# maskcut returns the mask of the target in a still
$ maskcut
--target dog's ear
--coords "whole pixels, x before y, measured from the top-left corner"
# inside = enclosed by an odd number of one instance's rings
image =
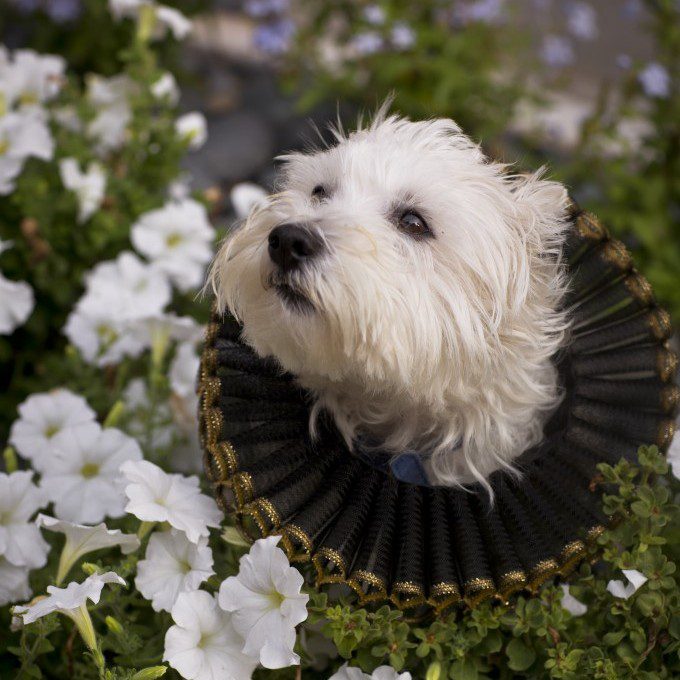
[[[558,182],[544,179],[547,169],[543,167],[536,172],[512,176],[511,185],[512,195],[518,203],[523,204],[538,216],[547,219],[558,219],[565,213],[569,200],[568,192],[565,186]]]

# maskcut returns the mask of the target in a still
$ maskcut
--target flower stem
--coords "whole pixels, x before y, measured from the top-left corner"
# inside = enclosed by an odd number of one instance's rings
[[[56,586],[60,586],[74,564],[73,555],[69,553],[72,551],[67,551],[65,545],[60,556],[55,584]]]
[[[155,27],[157,18],[156,15],[156,9],[151,5],[143,5],[140,7],[137,25],[137,32],[136,36],[139,42],[143,44],[147,43],[151,37]]]
[[[146,536],[155,526],[157,522],[146,521],[142,521],[138,529],[137,535],[141,542]]]
[[[110,410],[105,419],[103,425],[104,428],[115,427],[120,420],[121,415],[125,412],[125,405],[122,400],[117,400],[113,406]]]

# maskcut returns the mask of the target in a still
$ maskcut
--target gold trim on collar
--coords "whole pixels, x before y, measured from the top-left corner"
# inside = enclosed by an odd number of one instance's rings
[[[375,574],[366,570],[355,570],[346,582],[357,594],[361,605],[369,603],[382,601],[387,599],[387,590],[385,581]]]
[[[347,565],[343,557],[337,550],[326,547],[320,547],[312,557],[312,561],[317,573],[316,581],[317,585],[336,583],[346,583]],[[329,567],[332,563],[333,567]]]
[[[426,604],[425,592],[421,586],[413,582],[403,581],[392,583],[392,591],[389,599],[401,610],[412,609]]]
[[[313,541],[307,533],[297,525],[289,523],[282,528],[282,542],[285,550],[291,562],[305,562],[309,561],[313,550]]]
[[[497,594],[494,582],[490,579],[486,578],[475,578],[465,583],[463,587],[464,599],[471,608],[485,600],[490,599]]]

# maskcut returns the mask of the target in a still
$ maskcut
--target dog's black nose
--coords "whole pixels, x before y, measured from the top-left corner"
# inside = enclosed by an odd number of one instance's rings
[[[320,237],[313,232],[296,224],[290,223],[278,226],[271,231],[268,238],[268,250],[271,260],[284,272],[288,272],[300,267],[318,255],[323,250],[323,243]]]

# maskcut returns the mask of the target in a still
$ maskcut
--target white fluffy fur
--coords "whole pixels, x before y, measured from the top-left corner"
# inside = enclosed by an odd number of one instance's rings
[[[243,338],[261,356],[272,355],[316,397],[315,413],[327,408],[349,444],[357,433],[366,433],[392,451],[409,448],[431,453],[428,473],[438,484],[455,485],[486,480],[495,469],[512,467],[513,458],[541,439],[544,421],[561,399],[551,358],[558,350],[568,325],[564,313],[558,310],[566,285],[558,254],[564,237],[567,195],[562,185],[541,179],[541,172],[529,177],[507,174],[505,166],[490,162],[451,120],[412,121],[380,112],[368,126],[348,135],[336,130],[337,147],[285,156],[280,189],[225,241],[213,265],[212,280],[220,309],[228,308],[244,325]],[[323,237],[327,251],[309,267],[294,273],[287,281],[312,300],[316,311],[304,314],[286,305],[271,285],[273,266],[267,251],[269,231],[285,222],[303,223]],[[393,221],[397,206],[414,207],[428,222],[436,238],[417,241],[399,231]],[[330,199],[320,202],[310,195],[318,183],[328,187]]]

